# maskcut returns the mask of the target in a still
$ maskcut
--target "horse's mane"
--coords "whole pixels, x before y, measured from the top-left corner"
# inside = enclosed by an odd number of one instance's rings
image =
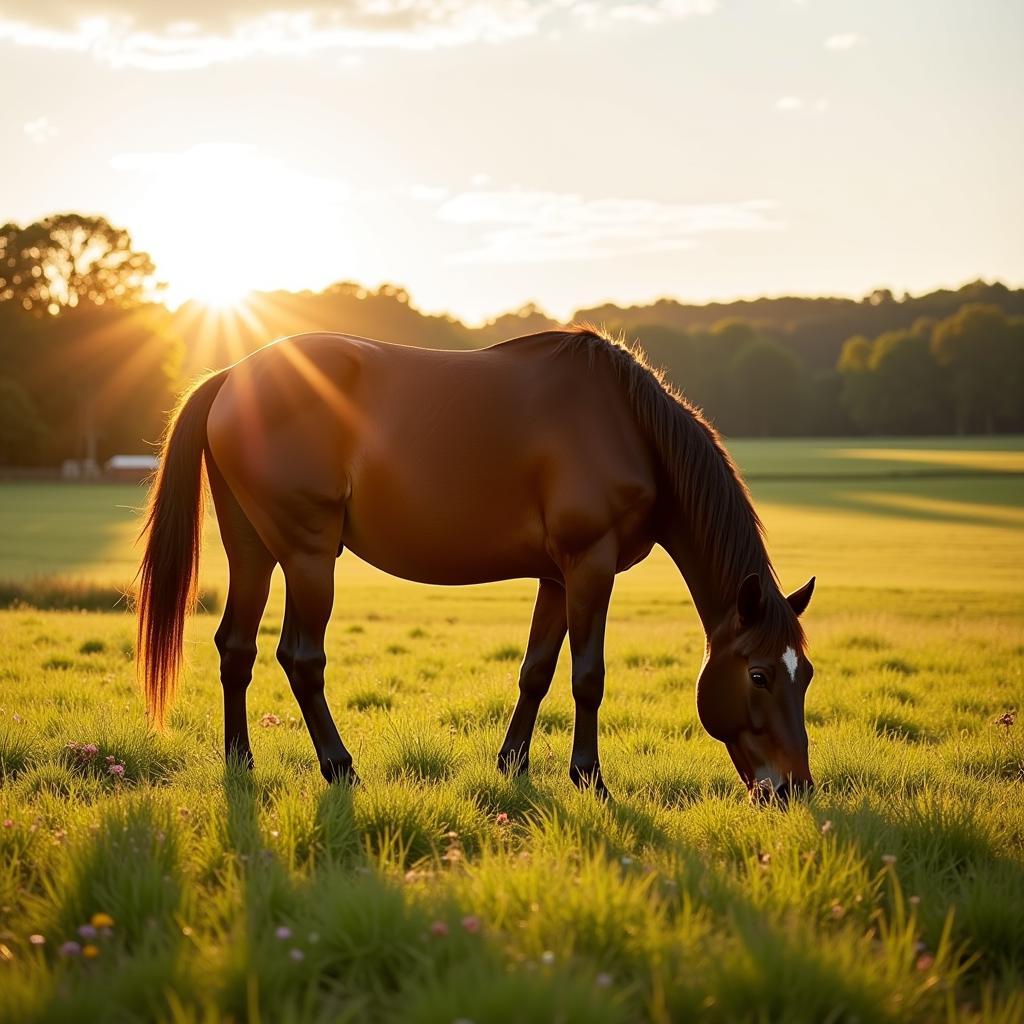
[[[800,651],[804,644],[803,629],[779,589],[777,576],[765,548],[764,530],[739,471],[714,428],[700,411],[666,381],[662,372],[649,364],[642,351],[587,324],[554,333],[556,352],[585,356],[591,366],[599,358],[612,368],[640,428],[656,452],[663,471],[679,504],[679,513],[691,528],[695,549],[706,554],[722,594],[735,595],[746,574],[759,573],[765,595],[763,618],[746,639],[751,646],[794,645]]]

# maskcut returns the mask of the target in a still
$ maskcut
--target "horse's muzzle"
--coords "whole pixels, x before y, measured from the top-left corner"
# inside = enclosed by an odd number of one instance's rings
[[[805,797],[810,795],[814,788],[814,782],[810,779],[799,780],[788,778],[774,788],[766,781],[758,782],[751,786],[749,790],[751,802],[761,807],[775,801],[784,807],[792,797]]]
[[[792,779],[786,779],[775,789],[775,797],[781,804],[785,805],[791,797],[805,797],[810,795],[814,788],[813,780],[809,779],[798,780]]]

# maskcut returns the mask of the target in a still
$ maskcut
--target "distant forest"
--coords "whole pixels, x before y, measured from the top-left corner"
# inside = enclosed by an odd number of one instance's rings
[[[337,331],[411,345],[447,349],[472,349],[559,325],[534,305],[500,316],[478,328],[416,310],[403,288],[340,282],[320,292],[264,292],[253,294],[240,310],[218,312],[190,302],[172,312],[152,298],[156,268],[148,255],[134,249],[129,233],[97,217],[63,213],[26,226],[8,224],[0,228],[0,465],[55,465],[68,458],[103,460],[113,453],[149,451],[180,388],[199,372],[227,365],[275,338],[305,331]],[[784,297],[693,305],[666,298],[645,306],[604,305],[577,311],[572,320],[595,324],[638,343],[674,386],[699,405],[725,434],[753,436],[1024,432],[1024,290],[979,281],[914,297],[878,290],[861,299]]]

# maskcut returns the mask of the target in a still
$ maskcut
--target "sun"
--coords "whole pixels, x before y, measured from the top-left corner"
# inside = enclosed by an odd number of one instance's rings
[[[190,298],[211,310],[218,312],[231,312],[240,310],[245,306],[251,294],[251,289],[241,282],[232,281],[229,277],[218,281],[209,281],[190,289]]]

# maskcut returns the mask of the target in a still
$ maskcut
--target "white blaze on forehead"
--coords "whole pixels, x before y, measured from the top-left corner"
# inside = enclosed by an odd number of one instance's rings
[[[788,671],[791,681],[795,682],[796,673],[798,664],[798,657],[793,647],[787,647],[783,654],[781,659]]]

